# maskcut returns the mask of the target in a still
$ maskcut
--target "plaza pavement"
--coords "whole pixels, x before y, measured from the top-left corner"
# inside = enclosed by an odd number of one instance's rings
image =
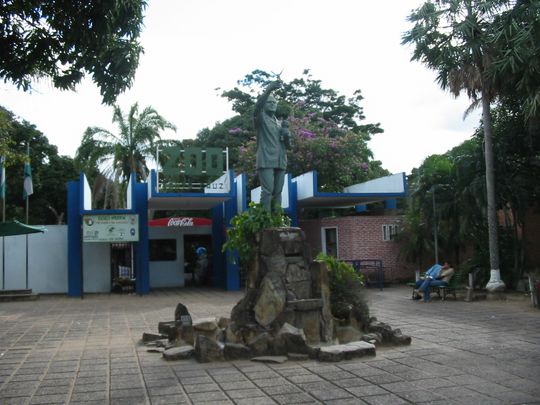
[[[184,289],[157,291],[143,297],[131,295],[88,295],[85,299],[45,296],[34,302],[0,302],[0,404],[208,404],[283,404],[306,403],[345,404],[540,404],[540,310],[531,307],[530,301],[435,302],[426,304],[410,300],[409,288],[394,287],[382,291],[368,290],[372,314],[414,338],[411,346],[379,349],[374,357],[339,363],[318,363],[314,361],[288,362],[278,365],[268,365],[246,361],[200,364],[193,361],[166,362],[159,354],[147,352],[139,341],[143,331],[157,331],[157,321],[172,320],[177,302],[185,303],[195,319],[215,315],[227,316],[242,294],[208,289]]]

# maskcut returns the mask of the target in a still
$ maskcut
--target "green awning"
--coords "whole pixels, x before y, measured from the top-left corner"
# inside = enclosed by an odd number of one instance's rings
[[[4,222],[0,223],[0,237],[4,236],[25,235],[23,234],[42,233],[47,230],[42,226],[30,226],[15,220],[10,222]]]

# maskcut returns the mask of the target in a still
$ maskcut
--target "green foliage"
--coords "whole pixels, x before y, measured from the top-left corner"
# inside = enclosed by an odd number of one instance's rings
[[[251,202],[247,210],[233,217],[231,221],[231,226],[227,231],[227,239],[222,248],[223,252],[229,250],[232,259],[234,259],[234,250],[238,251],[239,260],[242,264],[247,263],[252,259],[255,253],[255,238],[257,233],[261,230],[274,227],[283,227],[290,226],[290,219],[281,211],[274,213],[267,212],[262,205]]]
[[[28,144],[30,148],[30,159],[34,192],[30,197],[29,223],[34,224],[50,224],[65,223],[65,215],[67,211],[67,197],[66,188],[68,180],[78,180],[78,174],[70,157],[58,155],[57,147],[50,144],[45,136],[31,124],[26,121],[17,119],[12,113],[0,107],[0,115],[4,117],[4,130],[3,134],[6,138],[2,152],[6,157],[6,220],[18,219],[25,221],[25,203],[22,196],[23,191],[23,163],[27,160],[26,153]]]
[[[317,256],[315,260],[325,263],[329,271],[329,279],[331,294],[331,310],[333,315],[339,319],[347,319],[351,311],[354,317],[363,325],[367,325],[369,317],[369,309],[365,295],[364,286],[364,279],[363,275],[356,273],[354,269],[351,265],[336,258],[325,254],[321,252]]]
[[[0,47],[2,54],[0,61],[0,77],[15,84],[26,91],[30,89],[32,80],[37,78],[49,77],[56,88],[72,90],[86,74],[91,74],[93,80],[100,89],[103,101],[108,104],[113,103],[118,95],[131,86],[142,50],[138,40],[143,24],[143,11],[146,6],[146,0],[110,0],[106,1],[64,0],[46,1],[36,0],[2,2],[0,6]]]

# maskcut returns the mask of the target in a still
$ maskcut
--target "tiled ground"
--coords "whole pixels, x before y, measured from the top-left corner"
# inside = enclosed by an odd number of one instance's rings
[[[194,361],[165,362],[159,354],[150,353],[138,342],[143,331],[157,331],[157,321],[172,319],[176,302],[186,303],[194,318],[216,315],[226,316],[242,294],[210,290],[180,290],[155,292],[148,296],[88,296],[84,300],[42,296],[38,301],[0,303],[0,404],[197,404],[201,403],[270,404],[317,403],[336,404],[401,404],[408,403],[443,404],[540,404],[540,311],[531,307],[528,301],[495,302],[489,301],[470,303],[449,301],[426,304],[410,300],[409,289],[391,288],[383,291],[369,290],[372,314],[413,336],[413,344],[409,347],[378,349],[377,357],[342,363],[290,362],[280,365],[267,365],[248,362],[198,364]]]

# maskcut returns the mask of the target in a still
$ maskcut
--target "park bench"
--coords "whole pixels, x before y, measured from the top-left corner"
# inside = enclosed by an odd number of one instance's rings
[[[457,296],[456,292],[462,285],[463,272],[456,270],[454,274],[450,280],[447,286],[430,286],[430,294],[436,294],[443,301],[447,299],[450,295],[457,301]],[[416,282],[410,282],[406,284],[412,287],[412,299],[415,299],[415,290]],[[420,277],[422,280],[425,276],[424,272]]]

